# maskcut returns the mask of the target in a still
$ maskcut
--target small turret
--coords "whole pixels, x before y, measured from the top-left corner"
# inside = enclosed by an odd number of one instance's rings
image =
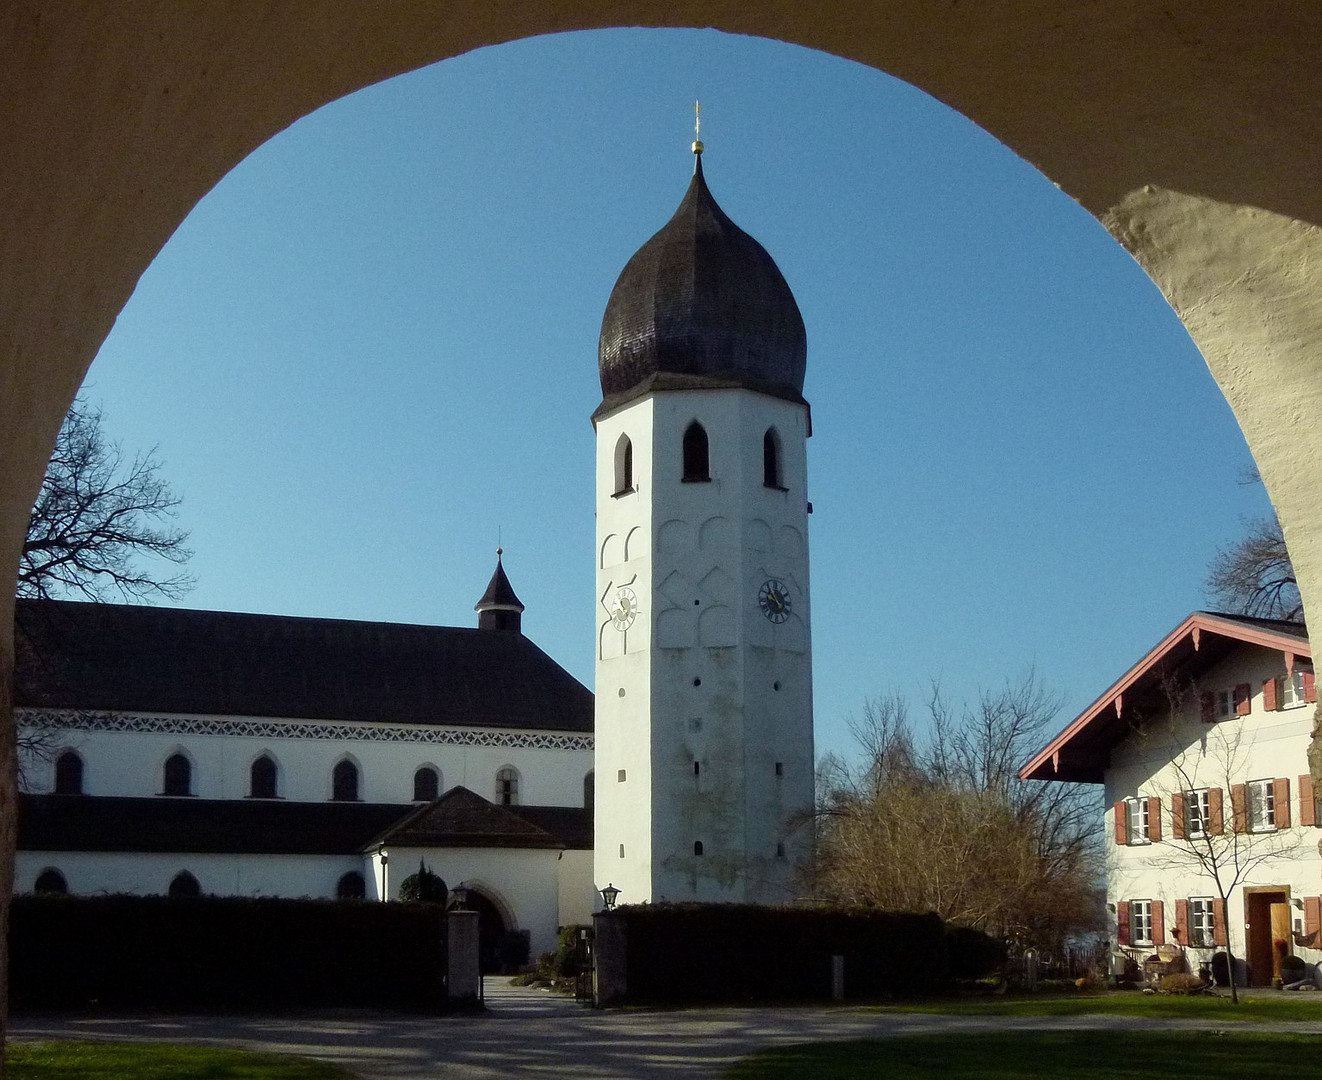
[[[504,551],[497,547],[497,565],[484,594],[475,606],[475,610],[478,614],[478,630],[510,631],[521,634],[521,615],[525,607],[515,594],[503,569],[501,558]]]

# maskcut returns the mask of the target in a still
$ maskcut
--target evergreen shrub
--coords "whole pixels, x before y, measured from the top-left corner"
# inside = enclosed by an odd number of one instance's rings
[[[1005,944],[982,931],[966,927],[948,925],[945,931],[951,978],[961,980],[978,980],[1001,971],[1007,956]]]
[[[300,1007],[345,1006],[435,1009],[445,1002],[445,921],[443,909],[431,904],[367,904],[359,902],[223,897],[176,898],[120,895],[85,897],[25,895],[13,899],[10,932],[10,1002],[14,1009],[70,1009],[131,1007],[279,1010]]]
[[[598,919],[621,920],[627,966],[626,1000],[631,1003],[759,1000],[824,999],[831,994],[832,956],[844,956],[845,995],[853,998],[901,993],[924,994],[945,989],[950,971],[944,923],[936,914],[893,913],[859,908],[797,908],[726,904],[655,904],[623,907]],[[621,939],[619,933],[598,933],[598,946]]]

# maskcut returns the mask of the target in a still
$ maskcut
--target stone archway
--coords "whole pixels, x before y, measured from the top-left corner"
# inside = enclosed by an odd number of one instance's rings
[[[1236,414],[1283,524],[1306,608],[1322,607],[1322,431],[1312,420],[1322,405],[1316,346],[1322,339],[1322,120],[1315,107],[1322,75],[1314,53],[1316,14],[1312,0],[1172,10],[1137,0],[1104,0],[1088,5],[1012,0],[996,5],[934,5],[921,0],[847,0],[828,8],[730,0],[551,0],[524,8],[438,0],[353,5],[321,0],[228,0],[182,8],[171,0],[63,5],[17,0],[0,12],[0,141],[0,204],[8,211],[0,243],[0,570],[12,579],[31,503],[61,419],[89,364],[141,274],[192,207],[234,164],[275,133],[330,100],[385,78],[478,47],[541,33],[622,25],[706,26],[797,43],[876,67],[920,87],[965,114],[1035,165],[1098,218],[1150,274],[1189,330]],[[8,881],[13,840],[12,655],[12,588],[0,589],[0,750],[0,875]]]

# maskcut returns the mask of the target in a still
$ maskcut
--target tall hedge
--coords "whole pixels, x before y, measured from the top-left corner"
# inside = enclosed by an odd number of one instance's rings
[[[936,914],[889,913],[867,909],[788,908],[722,904],[661,904],[624,907],[598,918],[598,950],[624,949],[628,1002],[650,1002],[821,999],[831,996],[832,956],[845,957],[845,992],[848,997],[937,992],[947,985],[949,961],[944,923]]]
[[[103,1007],[202,1008],[276,1010],[309,1006],[380,1006],[408,1009],[436,1009],[444,1003],[445,925],[443,910],[435,905],[212,897],[184,899],[119,895],[90,897],[20,896],[13,900],[10,935],[10,1001],[15,1010]]]

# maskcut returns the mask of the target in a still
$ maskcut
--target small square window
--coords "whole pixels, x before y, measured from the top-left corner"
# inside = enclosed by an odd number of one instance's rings
[[[774,771],[775,776],[780,777],[784,775],[784,768],[782,762],[775,762]]]

